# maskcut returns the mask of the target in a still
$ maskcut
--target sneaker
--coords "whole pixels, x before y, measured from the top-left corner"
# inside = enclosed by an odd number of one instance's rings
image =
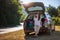
[[[34,37],[38,37],[38,35],[34,35]]]

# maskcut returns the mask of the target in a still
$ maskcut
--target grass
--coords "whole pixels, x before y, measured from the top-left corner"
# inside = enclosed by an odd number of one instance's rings
[[[57,31],[60,31],[60,26],[55,26],[55,30]]]
[[[3,34],[1,35],[0,33],[0,40],[25,40],[24,37],[24,31],[22,30],[18,30],[20,31],[10,32],[12,33]]]

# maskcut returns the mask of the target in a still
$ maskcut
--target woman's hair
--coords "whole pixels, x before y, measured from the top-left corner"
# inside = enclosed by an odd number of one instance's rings
[[[40,16],[41,14],[39,12],[38,16],[38,20],[40,20]]]

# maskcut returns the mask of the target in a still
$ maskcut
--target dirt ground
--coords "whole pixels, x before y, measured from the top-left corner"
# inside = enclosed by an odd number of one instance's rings
[[[55,32],[54,32],[50,35],[44,35],[46,34],[42,35],[37,36],[39,37],[29,36],[25,37],[25,40],[60,40],[60,26],[56,26],[55,28]]]
[[[4,34],[0,34],[0,40],[25,40],[24,37],[24,31],[23,30],[19,30],[19,31],[12,32]]]

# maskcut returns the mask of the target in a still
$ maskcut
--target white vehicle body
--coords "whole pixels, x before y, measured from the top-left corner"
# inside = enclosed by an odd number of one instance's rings
[[[48,21],[48,22],[46,23],[51,24],[52,18],[51,20],[51,15],[50,17],[49,13],[45,12],[45,15]]]

